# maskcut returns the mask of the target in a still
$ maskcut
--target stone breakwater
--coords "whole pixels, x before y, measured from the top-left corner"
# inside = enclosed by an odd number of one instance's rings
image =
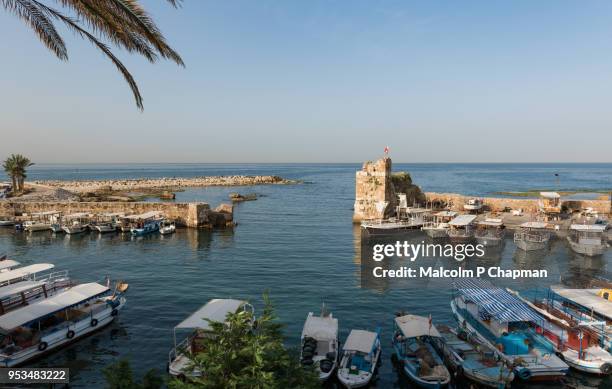
[[[99,180],[77,180],[73,181],[51,180],[34,181],[35,184],[59,188],[77,193],[92,192],[97,190],[108,189],[119,191],[126,191],[142,189],[172,188],[191,187],[224,186],[243,186],[277,184],[295,184],[299,181],[285,179],[278,176],[252,176],[234,175],[232,176],[213,176],[191,177],[168,177],[151,179]]]

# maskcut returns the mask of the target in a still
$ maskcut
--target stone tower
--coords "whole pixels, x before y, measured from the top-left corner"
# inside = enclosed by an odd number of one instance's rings
[[[389,215],[395,208],[397,201],[395,191],[391,177],[392,162],[390,158],[386,157],[374,162],[365,162],[361,170],[356,172],[356,195],[355,199],[353,221],[356,223],[366,219],[378,219]],[[381,205],[385,202],[389,203],[381,213]]]

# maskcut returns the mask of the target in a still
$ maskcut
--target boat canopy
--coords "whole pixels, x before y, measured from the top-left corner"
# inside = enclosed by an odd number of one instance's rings
[[[81,212],[77,213],[75,213],[64,216],[65,219],[73,219],[89,217],[89,213]]]
[[[373,350],[375,342],[378,336],[378,333],[362,330],[357,330],[353,329],[350,333],[344,345],[343,349],[347,351],[355,351],[364,353],[369,354]]]
[[[425,317],[413,315],[403,315],[395,318],[395,323],[401,331],[404,336],[408,338],[423,336],[441,337],[436,327],[431,324],[430,319]]]
[[[106,217],[110,217],[108,218],[115,217],[122,217],[126,214],[123,212],[114,212],[110,213],[105,213],[100,216]]]
[[[544,198],[551,199],[558,199],[561,197],[559,193],[555,192],[540,192],[540,196]]]
[[[470,224],[475,220],[477,216],[475,215],[460,215],[452,219],[449,223],[449,225],[455,226],[457,227],[466,226]]]
[[[51,215],[60,214],[61,212],[54,210],[50,211],[49,211],[34,213],[32,213],[32,216],[47,216]]]
[[[520,225],[520,227],[524,228],[543,229],[547,227],[547,223],[543,222],[529,221],[530,222],[525,222]]]
[[[503,323],[512,322],[529,322],[540,323],[544,321],[543,317],[535,312],[526,304],[516,296],[505,289],[496,287],[491,282],[478,279],[462,279],[454,282],[454,285],[458,292],[465,300],[476,304],[479,308],[479,315],[483,318],[492,317],[498,321]]]
[[[578,224],[572,224],[570,227],[571,230],[580,231],[598,232],[602,232],[606,230],[607,225],[597,224],[588,225]]]
[[[39,264],[35,264],[19,268],[4,272],[0,272],[0,284],[6,282],[26,277],[32,274],[34,274],[48,270],[53,269],[55,265],[47,263],[43,263]]]
[[[0,300],[4,299],[11,296],[30,290],[37,288],[45,284],[47,281],[40,281],[26,280],[0,288]]]
[[[95,283],[87,283],[74,286],[66,291],[57,294],[48,298],[33,303],[24,307],[8,313],[0,317],[0,330],[7,333],[18,327],[25,325],[42,318],[97,297],[109,291],[108,287]]]
[[[14,260],[9,259],[5,259],[0,261],[0,271],[2,270],[11,268],[19,265],[20,263]]]
[[[612,303],[599,296],[598,293],[601,289],[572,289],[557,285],[550,286],[552,292],[563,298],[581,306],[589,310],[592,310],[612,321]]]
[[[490,226],[499,227],[503,225],[503,223],[502,219],[494,218],[487,218],[483,221],[479,221],[478,224],[481,225],[486,226]]]
[[[176,326],[175,328],[190,329],[197,329],[210,330],[210,324],[208,320],[215,322],[225,322],[226,318],[229,313],[234,313],[238,311],[238,309],[247,303],[246,301],[231,299],[212,299],[206,304]]]
[[[457,214],[457,212],[453,211],[441,211],[435,214],[434,215],[434,216],[441,217],[455,217]]]
[[[324,317],[309,315],[305,323],[302,334],[302,337],[311,337],[320,340],[333,340],[337,339],[338,331],[338,319],[328,316]]]

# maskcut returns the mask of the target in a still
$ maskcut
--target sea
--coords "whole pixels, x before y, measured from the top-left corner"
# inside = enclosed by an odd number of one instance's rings
[[[86,234],[70,236],[48,232],[24,233],[0,228],[0,251],[24,264],[51,262],[60,270],[68,270],[73,278],[84,282],[100,280],[107,276],[129,282],[128,302],[117,321],[105,329],[31,364],[32,367],[70,367],[71,387],[82,388],[106,387],[102,369],[120,358],[128,358],[137,378],[153,367],[165,375],[168,354],[174,343],[174,326],[212,298],[237,298],[249,300],[258,312],[263,307],[262,294],[269,293],[279,320],[283,324],[287,347],[298,347],[302,327],[308,312],[319,312],[323,303],[339,320],[341,341],[346,338],[351,329],[382,329],[383,355],[373,388],[410,388],[410,384],[391,362],[392,325],[396,311],[432,317],[434,324],[454,324],[449,304],[452,294],[452,280],[364,279],[361,273],[372,247],[361,242],[359,227],[352,224],[355,173],[362,165],[356,164],[121,164],[35,165],[28,171],[28,180],[57,179],[68,180],[185,177],[212,175],[275,175],[302,181],[295,185],[189,188],[177,193],[176,201],[204,201],[214,206],[229,201],[229,192],[258,193],[258,200],[235,204],[235,229],[216,231],[181,229],[171,236],[150,235],[137,238],[119,234]],[[586,197],[589,191],[612,190],[612,163],[588,164],[398,164],[392,169],[410,173],[414,183],[426,191],[458,193],[475,196],[492,196],[499,192],[528,191],[544,189],[584,191]],[[562,277],[610,277],[612,250],[599,257],[589,258],[573,254],[563,239],[556,239],[549,250],[535,255],[518,252],[509,234],[502,248],[468,265],[496,266],[505,269],[546,269],[549,277],[514,281],[505,279],[493,281],[528,294],[544,293],[545,287],[559,282]],[[565,380],[569,386],[587,388],[612,388],[612,380],[572,372]],[[458,267],[454,259],[438,258],[435,266]],[[424,238],[419,231],[408,233],[407,239],[418,242]],[[177,331],[178,340],[187,333]]]

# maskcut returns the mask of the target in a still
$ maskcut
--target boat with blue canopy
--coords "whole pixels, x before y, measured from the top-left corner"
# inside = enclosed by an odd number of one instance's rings
[[[394,334],[392,342],[396,359],[401,363],[404,372],[418,387],[436,389],[445,387],[449,384],[451,377],[449,372],[444,364],[443,357],[434,345],[435,339],[440,339],[441,335],[432,323],[431,318],[408,314],[394,318]]]
[[[536,312],[514,295],[505,289],[496,287],[488,281],[477,279],[462,279],[454,282],[455,292],[451,303],[451,307],[461,329],[473,334],[481,341],[496,350],[500,357],[513,365],[516,376],[525,381],[558,381],[568,373],[569,366],[556,355],[553,345],[542,335],[538,333],[541,329],[552,330],[544,317]]]

